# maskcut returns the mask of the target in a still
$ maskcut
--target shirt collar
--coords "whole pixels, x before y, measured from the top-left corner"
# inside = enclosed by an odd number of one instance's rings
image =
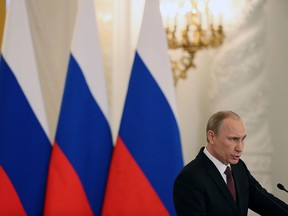
[[[203,153],[204,151],[204,153],[213,163],[219,171],[221,174],[222,175],[223,175],[228,165],[231,168],[230,164],[226,165],[221,162],[217,159],[211,154],[209,152],[205,146]]]

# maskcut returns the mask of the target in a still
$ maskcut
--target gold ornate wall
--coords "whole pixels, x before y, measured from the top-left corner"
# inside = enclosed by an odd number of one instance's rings
[[[0,48],[1,50],[2,40],[4,26],[5,14],[6,11],[5,6],[5,0],[0,0]]]

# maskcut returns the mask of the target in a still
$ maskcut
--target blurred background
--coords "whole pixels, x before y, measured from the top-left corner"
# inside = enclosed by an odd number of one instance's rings
[[[260,182],[265,187],[287,203],[288,199],[288,194],[276,188],[278,181],[288,188],[287,156],[288,152],[287,136],[288,132],[288,84],[288,27],[287,20],[288,0],[229,0],[191,1],[189,6],[184,4],[190,1],[160,0],[164,26],[171,37],[175,26],[183,29],[189,25],[191,32],[186,32],[189,36],[194,49],[188,58],[192,59],[191,66],[183,69],[180,60],[190,49],[184,50],[183,34],[174,32],[176,36],[177,46],[169,45],[169,56],[177,60],[174,64],[174,73],[185,72],[185,78],[176,78],[175,88],[183,153],[185,164],[194,158],[201,146],[206,145],[205,129],[207,120],[214,111],[231,109],[241,115],[245,123],[248,136],[246,141],[243,158],[253,174]],[[67,69],[71,41],[77,9],[77,0],[27,0],[27,7],[40,80],[43,91],[50,132],[50,140],[54,139]],[[95,0],[97,18],[109,98],[110,112],[110,120],[114,141],[117,136],[130,73],[141,23],[145,0]],[[209,27],[212,22],[216,31],[221,24],[222,30],[220,39],[213,44],[209,39],[213,33]],[[197,37],[205,30],[208,44],[197,44]],[[190,19],[185,10],[195,4],[197,10]]]

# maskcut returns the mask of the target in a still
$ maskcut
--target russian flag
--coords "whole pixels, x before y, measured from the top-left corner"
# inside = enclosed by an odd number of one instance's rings
[[[108,120],[108,103],[106,95],[105,79],[103,68],[96,22],[95,8],[92,0],[80,0],[78,10],[66,80],[56,135],[56,139],[53,148],[49,170],[45,208],[45,215],[101,215],[102,205],[108,172],[113,146],[112,141],[112,137]]]
[[[183,165],[180,137],[177,121],[176,112],[176,104],[175,95],[165,35],[159,9],[159,2],[156,0],[147,0],[145,6],[141,30],[130,79],[120,127],[119,135],[116,144],[111,163],[103,209],[103,216],[118,215],[141,215],[145,216],[160,215],[175,215],[172,194],[174,179],[180,171]]]
[[[40,85],[32,42],[25,2],[21,1],[10,0],[8,8],[3,38],[2,53],[0,63],[0,169],[0,215],[27,215],[31,216],[38,215],[42,215],[44,203],[46,182],[51,148],[51,144],[48,138],[48,125]]]

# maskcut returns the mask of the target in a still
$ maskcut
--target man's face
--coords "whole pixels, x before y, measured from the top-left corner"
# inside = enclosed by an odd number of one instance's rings
[[[243,150],[244,145],[244,141],[246,137],[246,133],[245,128],[242,121],[239,119],[231,118],[231,117],[223,120],[221,127],[219,129],[218,134],[216,134],[212,131],[208,131],[208,136],[210,132],[211,139],[210,140],[211,145],[212,155],[220,161],[225,164],[234,164],[238,163],[239,160]]]

